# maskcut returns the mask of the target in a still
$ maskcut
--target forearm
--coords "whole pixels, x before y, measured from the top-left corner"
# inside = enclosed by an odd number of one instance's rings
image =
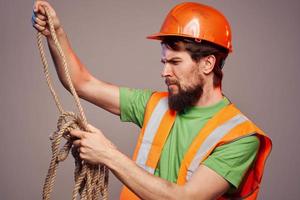
[[[123,154],[116,150],[115,150],[111,158],[107,163],[108,166],[111,170],[124,184],[138,195],[141,199],[148,200],[155,200],[160,199],[164,200],[175,199],[186,199],[185,190],[184,192],[184,187],[178,185],[170,182],[150,174],[135,164],[136,163]]]
[[[80,158],[92,164],[97,164],[102,163],[109,167],[109,168],[116,176],[120,180],[138,196],[144,200],[155,200],[159,199],[166,200],[192,200],[211,200],[218,199],[230,188],[230,184],[220,175],[211,169],[203,165],[200,165],[191,178],[182,186],[166,181],[147,172],[138,166],[129,158],[117,150],[117,148],[103,134],[100,130],[90,125],[88,125],[90,132],[86,132],[81,130],[73,130],[69,133],[74,137],[79,138],[72,143],[79,148]]]
[[[58,40],[59,41],[65,56],[69,71],[72,82],[76,91],[80,97],[106,110],[115,114],[119,115],[120,112],[119,107],[119,88],[116,86],[99,80],[92,76],[84,65],[76,55],[71,46],[68,39],[66,34],[61,27],[56,31]],[[63,60],[59,54],[59,53],[52,38],[51,37],[47,37],[48,44],[53,61],[59,78],[62,83],[66,89],[70,90],[64,71]]]
[[[62,28],[60,28],[56,30],[57,38],[65,55],[66,60],[71,78],[73,84],[76,90],[80,89],[78,88],[84,81],[88,81],[91,77],[91,76],[85,66],[84,66],[76,55],[71,46],[68,39],[66,34]],[[65,88],[69,90],[69,88],[65,74],[63,64],[63,60],[60,55],[51,36],[50,35],[47,39],[50,52],[57,72],[59,78]]]

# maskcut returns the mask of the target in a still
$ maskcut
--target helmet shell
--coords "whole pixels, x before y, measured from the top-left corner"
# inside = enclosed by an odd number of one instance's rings
[[[190,2],[186,2],[177,5],[170,11],[166,17],[164,22],[161,27],[160,32],[151,35],[146,38],[151,39],[162,40],[163,37],[170,36],[175,36],[193,38],[199,41],[204,40],[226,48],[230,52],[232,52],[231,30],[228,22],[224,15],[217,10],[209,6],[197,3]]]

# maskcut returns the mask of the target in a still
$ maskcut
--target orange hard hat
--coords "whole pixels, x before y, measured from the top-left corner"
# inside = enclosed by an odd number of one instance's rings
[[[166,36],[177,36],[184,37],[193,38],[198,41],[204,40],[226,48],[230,52],[232,52],[231,31],[230,26],[226,18],[220,12],[213,8],[202,4],[189,2],[185,2],[177,5],[169,12],[163,24],[159,33],[153,34],[147,37],[149,39],[153,39],[162,40]]]

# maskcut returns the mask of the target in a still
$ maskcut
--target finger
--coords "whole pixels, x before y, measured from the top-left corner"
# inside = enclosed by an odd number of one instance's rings
[[[73,144],[75,147],[80,147],[81,145],[81,140],[77,139],[79,140],[75,140],[74,139]]]
[[[35,23],[34,25],[33,23],[33,27],[37,30],[41,32],[43,32],[46,28],[44,26],[40,26],[40,25]]]
[[[36,18],[40,18],[38,19],[45,21],[47,20],[47,16],[43,15],[39,12],[38,13],[34,13],[34,17]]]
[[[36,13],[40,13],[45,14],[43,6],[49,6],[46,2],[40,1],[36,1],[34,4],[33,8],[33,12]]]
[[[33,11],[36,12],[38,12],[38,7],[40,3],[40,1],[34,1],[33,7]]]
[[[74,137],[80,138],[80,139],[85,137],[86,132],[79,130],[75,129],[71,131],[70,130],[70,135]]]
[[[86,152],[85,148],[83,147],[79,147],[79,151],[81,154]]]
[[[33,7],[33,12],[37,12],[38,8],[37,10],[37,2],[34,2]]]
[[[38,18],[39,17],[34,17],[33,15],[32,19],[34,22],[41,26],[46,26],[47,22]]]
[[[85,155],[83,153],[79,153],[80,158],[83,160],[85,160]]]
[[[39,9],[40,13],[43,13],[41,14],[46,15],[45,7],[43,5],[39,5]]]
[[[51,34],[49,30],[44,27],[34,23],[35,22],[31,22],[33,23],[33,27],[39,32],[40,32],[45,36],[47,36]]]
[[[48,29],[44,29],[46,30],[42,31],[42,34],[46,36],[51,35],[50,31]]]

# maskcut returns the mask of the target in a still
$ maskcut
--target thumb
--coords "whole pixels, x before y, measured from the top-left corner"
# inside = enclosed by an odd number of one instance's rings
[[[38,10],[36,3],[35,3],[33,7],[33,11],[36,13]]]
[[[34,9],[38,10],[43,14],[45,14],[46,13],[45,8],[46,6],[47,8],[50,12],[54,12],[52,11],[53,9],[50,4],[46,1],[42,0],[37,0],[34,6]]]
[[[85,137],[85,132],[80,130],[81,129],[74,129],[69,132],[71,136],[75,137],[80,139]]]
[[[45,8],[44,5],[39,5],[39,7],[38,7],[40,12],[44,15],[46,14]]]

